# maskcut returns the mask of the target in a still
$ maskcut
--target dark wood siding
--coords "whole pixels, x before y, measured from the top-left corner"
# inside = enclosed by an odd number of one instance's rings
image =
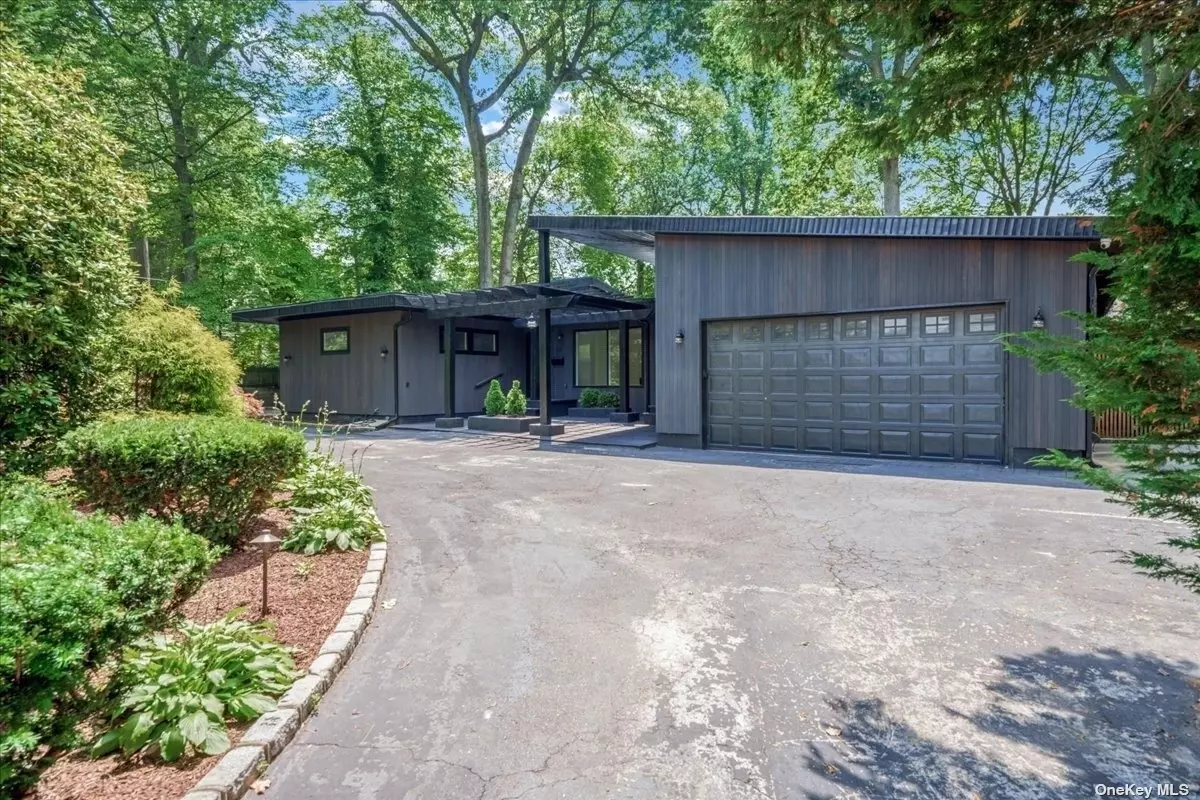
[[[392,415],[394,406],[394,324],[402,318],[402,311],[347,315],[280,322],[280,396],[289,411],[298,411],[306,402],[311,413],[326,403],[331,411],[349,414]],[[321,354],[320,329],[332,327],[348,327],[350,352],[342,354]],[[388,357],[381,357],[380,350],[387,347]]]
[[[1003,303],[1009,331],[1026,330],[1039,306],[1052,333],[1079,333],[1077,324],[1058,315],[1063,311],[1086,311],[1087,266],[1068,260],[1087,245],[1080,241],[659,235],[656,240],[656,388],[658,432],[669,437],[699,436],[702,429],[702,321],[727,318],[817,314],[969,304]],[[1007,450],[1054,448],[1083,451],[1086,446],[1085,414],[1067,403],[1073,389],[1062,375],[1039,375],[1026,360],[1008,356]],[[673,340],[681,329],[686,340],[679,346]]]
[[[552,359],[563,358],[562,366],[552,366],[552,400],[566,399],[577,400],[582,390],[575,386],[575,359],[574,336],[575,331],[603,328],[617,329],[617,323],[606,323],[565,326],[555,326],[552,333],[551,346]],[[630,402],[631,410],[640,412],[648,410],[645,387],[630,387]],[[648,356],[650,361],[643,370],[652,370],[653,348],[651,341]],[[630,327],[631,331],[639,327],[641,323],[632,323]],[[643,330],[643,336],[652,335],[652,331]],[[611,387],[611,391],[618,392],[618,387]]]

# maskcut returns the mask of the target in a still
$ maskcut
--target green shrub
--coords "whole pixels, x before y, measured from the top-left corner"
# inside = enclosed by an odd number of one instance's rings
[[[64,450],[76,484],[89,501],[108,512],[130,519],[148,511],[163,520],[176,520],[220,545],[235,542],[240,527],[269,505],[278,484],[302,462],[306,451],[303,437],[295,431],[241,418],[205,416],[142,416],[99,421],[71,432],[64,439]]]
[[[527,400],[525,395],[521,389],[520,381],[514,379],[506,397],[505,406],[505,414],[513,416],[525,416],[527,408]]]
[[[170,763],[186,753],[221,754],[230,746],[225,727],[226,719],[248,721],[275,708],[275,700],[298,677],[290,650],[276,642],[262,623],[254,624],[238,620],[235,613],[207,626],[184,622],[176,636],[156,635],[128,650],[116,678],[126,688],[106,732],[92,746],[94,757],[119,749],[127,756],[145,750]]]
[[[617,395],[613,392],[593,388],[583,389],[580,395],[579,402],[579,406],[585,408],[616,408],[619,401]]]
[[[295,476],[284,483],[283,489],[292,493],[288,505],[293,511],[293,523],[290,535],[283,541],[282,548],[310,555],[334,547],[343,550],[361,550],[373,542],[384,540],[384,530],[374,510],[371,491],[356,473],[346,467],[328,452],[311,452]]]
[[[195,309],[170,305],[161,295],[148,290],[131,313],[127,314],[120,330],[120,360],[132,377],[134,408],[168,412],[243,415],[243,403],[236,390],[241,373],[229,344],[212,333],[200,320]]]
[[[89,714],[104,687],[95,680],[98,669],[130,642],[165,625],[176,606],[197,589],[213,562],[215,554],[205,541],[178,525],[168,526],[145,517],[125,524],[113,524],[103,515],[81,515],[42,483],[22,482],[0,487],[0,796],[9,797],[36,781],[36,775],[63,749],[74,745],[76,725]]]
[[[494,378],[490,383],[485,399],[485,410],[487,415],[492,416],[503,414],[505,410],[506,403],[506,399],[499,381]]]

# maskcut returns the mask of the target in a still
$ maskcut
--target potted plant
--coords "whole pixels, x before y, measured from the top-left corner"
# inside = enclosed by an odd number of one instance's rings
[[[529,426],[537,418],[526,416],[527,400],[520,387],[520,381],[514,380],[507,394],[503,390],[499,381],[493,378],[484,401],[485,415],[470,416],[467,420],[467,428],[474,430],[502,433],[524,433],[529,431]]]

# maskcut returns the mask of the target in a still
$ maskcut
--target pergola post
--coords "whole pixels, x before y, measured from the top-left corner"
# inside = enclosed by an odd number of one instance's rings
[[[455,416],[455,331],[454,318],[448,317],[444,320],[443,329],[444,375],[444,409],[446,418],[451,418]]]
[[[654,393],[653,388],[654,376],[651,352],[653,332],[650,322],[646,321],[642,327],[642,353],[643,385],[645,400],[645,411],[650,412],[654,405]]]
[[[538,335],[539,421],[541,425],[541,437],[546,440],[551,439],[551,352],[550,348],[551,332],[551,311],[547,306],[538,311]],[[539,230],[538,235],[538,267],[539,283],[548,285],[550,278],[549,230]]]
[[[630,400],[629,335],[629,321],[623,318],[619,323],[619,396],[620,412],[627,414],[630,410]]]

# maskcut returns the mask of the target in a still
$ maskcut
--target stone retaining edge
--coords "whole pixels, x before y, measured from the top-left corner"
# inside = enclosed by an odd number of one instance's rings
[[[386,541],[370,545],[368,562],[355,592],[338,624],[322,645],[305,675],[298,678],[278,702],[275,710],[263,714],[246,732],[237,745],[224,754],[214,766],[181,800],[239,800],[270,762],[274,761],[295,735],[304,721],[316,707],[324,693],[353,653],[373,615],[387,556]]]

